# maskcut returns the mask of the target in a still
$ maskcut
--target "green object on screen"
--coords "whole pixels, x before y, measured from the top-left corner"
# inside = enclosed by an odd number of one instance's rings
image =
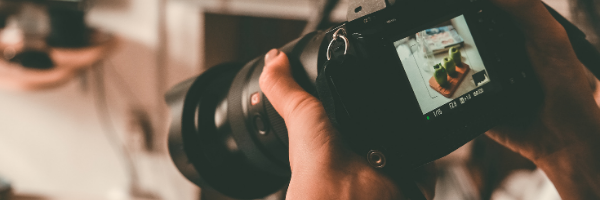
[[[438,83],[439,85],[443,87],[447,86],[449,82],[448,83],[447,73],[445,69],[445,68],[442,67],[441,64],[438,64],[434,66],[435,71],[434,75],[435,79]]]
[[[456,65],[455,61],[451,58],[447,57],[445,57],[442,61],[443,66],[448,74],[449,75],[453,77],[457,75],[456,69]]]
[[[456,47],[452,47],[451,49],[450,47],[449,54],[450,58],[455,62],[456,66],[462,67],[462,58],[461,51]]]

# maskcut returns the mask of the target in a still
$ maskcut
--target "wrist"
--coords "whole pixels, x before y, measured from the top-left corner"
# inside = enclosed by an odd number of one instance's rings
[[[345,161],[330,163],[322,163],[316,162],[299,165],[292,170],[292,176],[288,192],[288,199],[295,199],[295,197],[301,197],[297,199],[391,199],[401,199],[401,194],[395,183],[388,177],[378,172],[372,168],[364,161],[359,156],[355,155]],[[330,160],[323,162],[333,162]]]
[[[528,131],[533,131],[533,134],[525,134],[521,139],[528,142],[520,153],[535,163],[540,164],[575,153],[583,153],[586,155],[596,152],[597,141],[600,141],[600,112],[589,92],[585,91],[578,91],[585,94],[571,94],[571,96],[579,98],[564,98],[547,96],[546,99],[550,99],[553,101],[546,101],[547,107],[551,107],[551,112],[546,109],[540,111],[540,117],[537,122],[532,122],[533,127],[527,127]],[[529,135],[534,136],[531,138],[527,138]]]
[[[590,142],[583,142],[577,145],[571,145],[544,157],[539,158],[533,162],[545,172],[548,177],[554,184],[559,193],[564,200],[575,199],[600,199],[600,192],[597,191],[600,185],[598,182],[600,178],[600,148]]]

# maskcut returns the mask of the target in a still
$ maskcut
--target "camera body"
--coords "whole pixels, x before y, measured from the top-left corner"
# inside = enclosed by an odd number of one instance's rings
[[[404,1],[378,0],[350,1],[348,17],[350,21],[324,31],[318,31],[303,36],[281,48],[288,56],[294,78],[304,90],[320,99],[330,119],[351,149],[366,159],[373,166],[397,180],[408,180],[413,169],[445,156],[496,125],[530,119],[543,100],[543,94],[527,54],[523,35],[509,16],[486,0],[426,0]],[[173,112],[169,136],[169,149],[175,165],[189,180],[204,188],[212,188],[230,197],[246,199],[263,197],[285,187],[291,176],[288,154],[288,138],[285,123],[261,91],[258,81],[264,66],[264,55],[245,64],[229,63],[212,67],[198,77],[187,80],[174,87],[165,97]],[[586,66],[600,66],[600,55],[586,39],[584,34],[553,10],[548,9],[566,29],[577,55]]]
[[[358,18],[339,27],[345,29],[349,45],[346,55],[341,58],[353,57],[352,61],[334,65],[321,70],[325,75],[331,91],[329,106],[333,105],[335,114],[330,114],[352,148],[376,166],[392,173],[401,169],[410,170],[446,155],[493,127],[508,119],[531,113],[542,100],[542,92],[527,55],[522,34],[507,15],[487,1],[435,0],[418,1],[400,1],[386,9]],[[335,48],[335,41],[328,51],[336,51],[339,56],[345,48]],[[319,67],[326,65],[325,56],[321,56]],[[340,40],[328,33],[326,40]],[[452,66],[434,68],[445,63]],[[450,51],[461,52],[457,57]],[[377,157],[371,158],[375,151]]]

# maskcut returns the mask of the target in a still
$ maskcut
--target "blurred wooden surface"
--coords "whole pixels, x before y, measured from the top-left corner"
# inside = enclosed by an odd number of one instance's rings
[[[46,70],[34,69],[26,68],[17,64],[0,59],[0,88],[12,90],[38,90],[51,88],[59,86],[67,82],[82,71],[90,67],[109,55],[116,47],[118,43],[117,37],[96,31],[92,38],[92,45],[81,48],[50,48],[48,53],[54,64],[53,68]]]

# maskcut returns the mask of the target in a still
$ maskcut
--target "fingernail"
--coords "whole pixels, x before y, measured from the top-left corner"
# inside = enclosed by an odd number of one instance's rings
[[[265,59],[265,64],[269,64],[271,62],[279,55],[280,51],[277,49],[273,49],[271,50],[266,54]]]

